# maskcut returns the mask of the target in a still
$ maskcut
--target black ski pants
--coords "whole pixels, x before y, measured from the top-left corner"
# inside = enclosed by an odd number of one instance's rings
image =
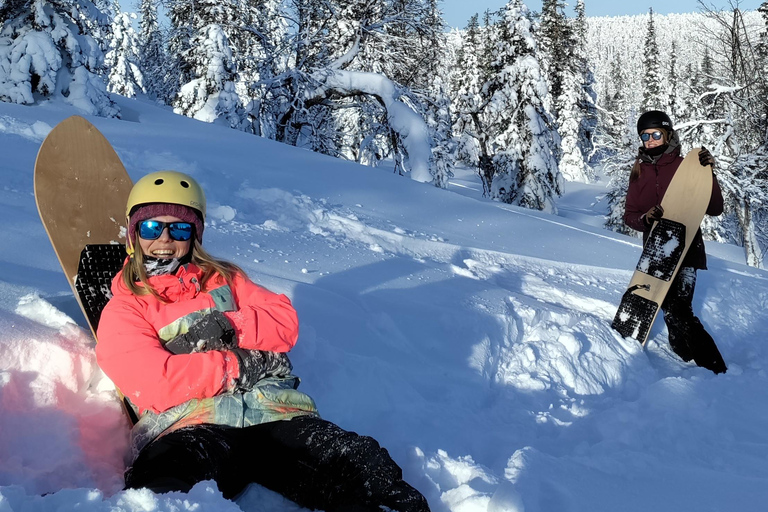
[[[381,512],[381,504],[397,512],[430,512],[426,500],[418,491],[403,480],[401,469],[373,438],[346,431],[330,422],[312,416],[302,416],[289,420],[273,422],[242,428],[214,425],[203,425],[183,428],[158,438],[142,450],[134,464],[125,474],[126,488],[148,488],[156,492],[187,491],[198,481],[215,480],[224,497],[232,499],[251,483],[257,483],[280,494],[306,508],[324,510],[328,512]]]
[[[726,372],[727,367],[713,339],[705,329],[693,312],[692,303],[696,280],[696,269],[689,267],[681,267],[672,283],[662,307],[665,322],[668,329],[670,345],[674,352],[686,362],[692,360],[699,366],[710,370],[717,374]]]

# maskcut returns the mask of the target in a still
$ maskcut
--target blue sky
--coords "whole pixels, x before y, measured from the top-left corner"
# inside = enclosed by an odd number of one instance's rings
[[[611,16],[641,14],[647,12],[650,7],[660,14],[698,12],[699,4],[697,0],[651,0],[629,1],[607,0],[584,0],[587,16]],[[497,10],[506,4],[508,0],[443,0],[442,7],[446,23],[451,27],[465,28],[469,18],[475,13],[482,14],[486,9]],[[761,4],[763,0],[742,0],[739,7],[743,10],[754,10]],[[529,0],[525,2],[531,10],[540,11],[542,0]],[[727,0],[709,0],[704,3],[713,4],[717,8],[724,8],[728,6]],[[566,0],[569,6],[566,10],[568,14],[572,13],[577,0]]]

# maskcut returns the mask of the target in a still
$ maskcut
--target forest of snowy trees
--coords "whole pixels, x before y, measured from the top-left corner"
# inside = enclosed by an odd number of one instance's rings
[[[705,222],[705,237],[743,246],[748,264],[765,268],[768,237],[768,0],[756,11],[742,11],[735,0],[725,10],[709,10],[703,3],[698,14],[586,18],[584,1],[543,0],[541,13],[531,12],[522,0],[510,0],[501,10],[472,15],[464,29],[447,32],[437,0],[138,0],[132,5],[96,0],[0,0],[0,100],[21,104],[35,104],[56,96],[91,115],[121,117],[112,95],[141,96],[172,108],[176,113],[368,165],[386,162],[400,174],[444,188],[457,165],[476,169],[487,198],[555,213],[566,181],[610,180],[606,227],[628,233],[621,220],[629,170],[637,154],[636,117],[646,109],[661,109],[670,113],[686,150],[703,145],[711,150],[718,162],[717,174],[727,199],[726,215]]]

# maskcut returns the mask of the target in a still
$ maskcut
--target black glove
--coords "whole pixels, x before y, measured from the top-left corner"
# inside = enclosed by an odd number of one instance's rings
[[[215,310],[200,319],[190,326],[188,332],[180,335],[169,341],[164,347],[174,354],[185,354],[195,352],[204,352],[212,350],[222,350],[236,347],[234,328],[224,315],[219,310]]]
[[[658,221],[662,218],[664,211],[662,205],[656,205],[650,209],[647,213],[642,216],[643,221],[647,226],[651,226],[654,221]]]
[[[254,350],[236,348],[232,350],[238,358],[240,374],[236,382],[238,389],[248,390],[252,389],[255,384],[266,377],[273,376],[281,377],[290,375],[292,370],[292,365],[287,354],[278,352]]]
[[[702,146],[702,148],[698,154],[699,161],[700,165],[705,166],[710,165],[714,170],[715,164],[715,160],[709,150]]]

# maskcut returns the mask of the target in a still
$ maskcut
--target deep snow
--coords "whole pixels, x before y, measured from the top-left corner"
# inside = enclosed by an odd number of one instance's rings
[[[139,101],[118,99],[124,120],[88,118],[110,139],[134,180],[152,170],[173,169],[193,174],[204,186],[210,202],[205,244],[214,254],[242,265],[259,284],[291,296],[301,321],[301,337],[291,356],[303,390],[315,398],[322,415],[344,427],[376,437],[403,467],[406,478],[426,495],[434,512],[759,511],[768,503],[768,349],[768,273],[744,266],[741,248],[708,243],[710,271],[700,272],[694,306],[729,364],[729,373],[719,376],[678,360],[669,349],[662,321],[653,326],[646,349],[613,333],[609,325],[640,252],[639,240],[601,229],[603,185],[568,184],[555,216],[483,200],[479,183],[469,172],[459,172],[447,191],[393,175],[385,169],[363,167],[183,117]],[[0,103],[0,428],[0,512],[69,510],[120,511],[239,510],[269,512],[295,510],[297,506],[255,485],[234,503],[224,500],[211,482],[202,482],[188,494],[154,495],[147,491],[121,491],[127,428],[108,381],[95,364],[92,339],[40,223],[33,197],[33,165],[40,143],[53,125],[78,111],[59,102],[30,107]]]

